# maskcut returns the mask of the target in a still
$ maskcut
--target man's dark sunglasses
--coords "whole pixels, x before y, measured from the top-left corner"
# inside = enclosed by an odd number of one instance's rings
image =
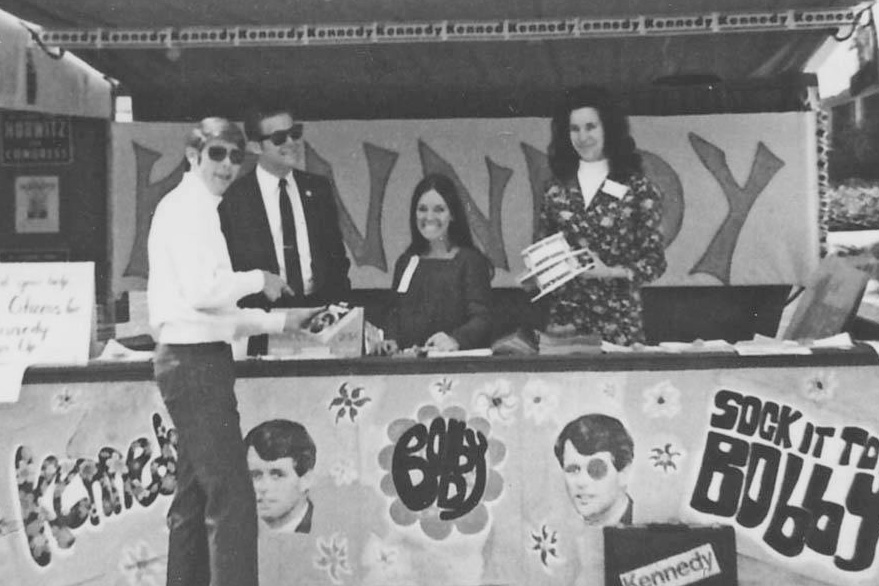
[[[261,135],[259,138],[260,141],[270,140],[274,146],[282,146],[287,140],[288,135],[292,140],[297,140],[301,138],[303,134],[303,124],[299,123],[295,123],[290,128],[283,130],[279,130],[266,135]]]
[[[223,146],[212,146],[207,149],[208,156],[212,161],[221,162],[228,156],[232,164],[239,165],[244,161],[245,155],[244,151],[239,149],[228,149]]]

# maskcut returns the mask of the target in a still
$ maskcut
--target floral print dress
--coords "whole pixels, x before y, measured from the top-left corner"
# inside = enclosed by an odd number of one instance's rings
[[[578,333],[598,333],[604,341],[625,345],[645,341],[642,314],[641,286],[660,277],[666,269],[663,235],[660,230],[661,216],[661,192],[642,175],[632,175],[624,183],[628,188],[625,194],[617,197],[612,189],[605,190],[607,179],[586,208],[577,178],[563,183],[554,182],[547,190],[542,201],[540,216],[541,239],[561,231],[575,250],[587,248],[608,266],[619,266],[631,269],[634,278],[592,279],[581,276],[570,281],[549,295],[549,325],[573,325]]]

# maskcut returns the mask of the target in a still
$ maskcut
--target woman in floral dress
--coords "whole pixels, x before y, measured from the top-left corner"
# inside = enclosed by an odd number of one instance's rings
[[[561,232],[574,250],[589,249],[594,267],[549,294],[549,329],[573,330],[579,333],[598,333],[604,341],[625,345],[645,341],[640,287],[662,276],[666,268],[663,236],[660,230],[662,197],[658,189],[643,174],[640,156],[630,135],[627,118],[611,95],[601,88],[586,87],[568,92],[552,123],[552,137],[549,149],[549,161],[554,177],[542,200],[540,215],[540,238]]]

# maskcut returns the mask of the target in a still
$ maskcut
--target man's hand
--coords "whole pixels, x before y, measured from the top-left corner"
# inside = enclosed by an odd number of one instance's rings
[[[456,351],[460,348],[458,342],[451,336],[444,332],[437,332],[428,338],[425,343],[425,348],[430,350],[447,351]]]
[[[273,302],[279,299],[283,294],[294,295],[293,291],[289,286],[279,275],[263,270],[264,282],[262,291],[269,300]]]
[[[305,308],[292,308],[285,310],[286,315],[285,319],[284,332],[291,333],[299,333],[303,335],[312,335],[306,328],[306,324],[310,321],[313,316],[325,309],[325,307],[309,307]]]
[[[398,346],[396,341],[392,339],[384,340],[380,343],[380,354],[384,356],[390,356],[396,354],[399,350]]]

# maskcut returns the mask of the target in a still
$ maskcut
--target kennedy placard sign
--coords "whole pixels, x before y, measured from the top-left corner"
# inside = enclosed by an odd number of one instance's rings
[[[66,364],[85,364],[88,359],[94,303],[94,264],[90,262],[77,263],[0,263],[0,363],[7,362]]]
[[[690,550],[620,574],[619,583],[623,586],[683,586],[701,581],[707,578],[721,573],[721,569],[713,548],[709,542]]]

